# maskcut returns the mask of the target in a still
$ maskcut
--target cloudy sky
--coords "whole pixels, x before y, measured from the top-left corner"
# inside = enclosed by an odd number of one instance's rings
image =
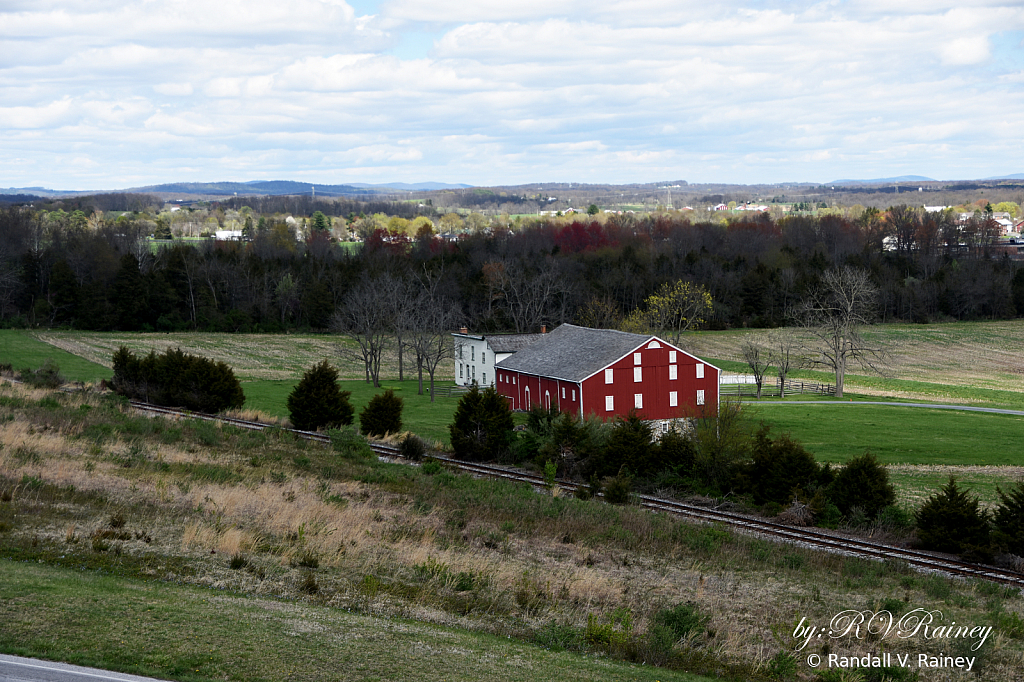
[[[442,181],[486,185],[549,181],[622,183],[673,180],[748,183],[872,178],[916,174],[941,179],[986,177],[1024,172],[1024,5],[1018,0],[842,0],[830,2],[715,2],[684,0],[568,0],[381,0],[0,0],[0,187],[110,189],[173,181],[292,179],[317,183]]]

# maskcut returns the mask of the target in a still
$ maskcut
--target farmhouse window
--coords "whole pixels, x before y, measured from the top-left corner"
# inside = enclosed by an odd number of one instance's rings
[[[611,367],[605,370],[605,384],[613,384],[613,377],[614,371]]]
[[[678,380],[678,365],[669,365],[669,380]]]
[[[641,353],[637,352],[633,353],[634,364],[639,366],[642,362],[641,357]]]
[[[697,390],[697,405],[705,405],[705,390]]]
[[[634,394],[634,399],[635,409],[643,409],[643,394]]]
[[[471,346],[471,361],[475,361],[475,346]]]
[[[677,352],[673,350],[674,351],[669,351],[669,362],[672,363],[676,363],[677,361]]]
[[[486,376],[486,372],[483,372],[482,375],[482,383],[486,385],[487,381]]]
[[[606,411],[610,412],[614,410],[614,397],[609,395],[605,397],[605,407]]]
[[[634,378],[634,382],[637,383],[642,382],[642,367],[635,367],[633,372]]]
[[[704,363],[697,363],[696,368],[696,378],[701,379],[705,377],[704,368]]]
[[[484,364],[486,364],[486,351],[482,351],[481,362]]]
[[[669,394],[669,406],[674,407],[678,406],[678,395],[677,391],[670,391]]]
[[[460,378],[463,378],[464,365],[460,363],[459,367],[460,369]]]

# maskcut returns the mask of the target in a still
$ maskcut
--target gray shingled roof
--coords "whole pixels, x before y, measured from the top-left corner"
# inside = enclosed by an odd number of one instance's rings
[[[563,324],[534,343],[499,363],[496,367],[529,374],[578,382],[620,359],[654,337],[604,329],[594,329],[567,324]]]
[[[503,335],[489,335],[485,337],[492,350],[496,353],[515,353],[531,345],[540,340],[547,335],[541,334],[507,334]]]

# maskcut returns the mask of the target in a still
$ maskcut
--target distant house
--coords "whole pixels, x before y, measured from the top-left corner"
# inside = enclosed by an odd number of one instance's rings
[[[527,410],[537,404],[549,409],[554,404],[561,410],[584,416],[594,414],[605,420],[626,414],[635,409],[644,419],[661,421],[718,414],[720,369],[654,336],[634,334],[608,329],[595,329],[565,324],[496,365],[496,390],[508,399],[513,410]]]
[[[242,230],[217,230],[215,233],[215,239],[219,241],[242,241]]]
[[[453,333],[455,364],[455,383],[460,386],[471,386],[474,382],[483,387],[495,385],[495,365],[520,350],[527,347],[541,338],[546,330],[543,326],[541,334],[496,334],[490,335],[470,334],[467,328],[463,327],[458,333]]]

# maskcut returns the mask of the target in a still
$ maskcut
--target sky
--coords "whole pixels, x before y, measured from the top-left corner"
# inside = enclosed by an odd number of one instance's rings
[[[938,179],[967,179],[1024,173],[1024,4],[1017,0],[838,0],[830,2],[647,0],[477,0],[471,3],[434,0],[0,0],[0,187],[99,190],[173,182],[294,180],[325,184],[437,181],[487,186],[545,182],[622,183],[678,180],[748,184],[920,175]]]

